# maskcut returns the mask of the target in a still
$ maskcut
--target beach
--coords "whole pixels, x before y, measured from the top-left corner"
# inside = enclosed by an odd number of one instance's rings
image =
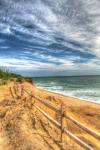
[[[26,87],[24,87],[28,90],[29,89],[31,90],[33,89],[33,90],[35,94],[43,99],[45,99],[51,102],[52,104],[60,106],[58,105],[60,105],[60,101],[61,101],[65,104],[67,112],[68,113],[78,119],[85,124],[89,126],[95,130],[99,131],[100,133],[100,121],[99,123],[100,115],[100,105],[98,104],[87,101],[81,100],[80,99],[67,96],[63,96],[63,95],[47,91],[43,89],[35,87],[33,87],[32,85],[32,89],[31,88],[30,86],[30,88],[25,84]]]
[[[99,93],[100,87],[100,76],[67,76],[63,77],[59,76],[60,77],[41,77],[33,78],[33,84],[34,84],[38,87],[45,89],[45,90],[61,94],[65,96],[68,96],[80,99],[83,100],[81,99],[88,101],[96,103],[99,103],[100,105],[100,91]]]
[[[61,106],[61,102],[63,102],[64,110],[67,115],[73,118],[81,124],[86,127],[92,130],[98,134],[99,136],[100,134],[100,105],[91,102],[80,100],[79,99],[67,96],[63,96],[63,95],[47,91],[43,89],[37,88],[36,85],[33,85],[28,82],[27,82],[22,83],[22,84],[24,88],[25,89],[30,92],[34,95],[47,102],[58,108],[62,107]],[[99,140],[94,137],[93,137],[77,127],[77,126],[72,123],[71,121],[67,120],[68,121],[64,121],[64,126],[68,126],[66,127],[75,135],[79,137],[83,140],[84,139],[90,146],[92,142],[93,149],[99,150],[100,146]],[[0,113],[4,108],[7,109],[6,107],[3,107],[2,102],[6,101],[4,100],[8,101],[12,100],[12,96],[10,92],[9,87],[13,87],[14,83],[10,83],[7,85],[0,86]],[[37,101],[35,98],[32,98],[32,104],[33,104],[35,100],[35,104],[39,106],[40,108],[51,116],[55,119],[56,117],[54,112],[53,111]],[[26,100],[30,108],[31,108],[31,101],[29,105],[29,97],[26,92],[26,94],[24,94],[24,97],[28,97]],[[19,111],[19,108],[21,109],[22,107],[23,99],[21,103],[21,100],[20,103],[21,107],[19,107],[19,102],[17,101],[18,104],[15,110],[15,114],[18,108]],[[58,150],[61,148],[58,146],[56,147],[56,144],[50,144],[58,149]],[[74,148],[72,149],[77,149],[77,143],[76,146],[74,141]],[[44,117],[42,121],[48,124]],[[82,150],[82,147],[78,147],[78,149]],[[66,137],[64,137],[64,141],[66,141]],[[35,110],[35,115],[38,114]],[[42,147],[44,142],[41,142]],[[53,126],[52,131],[53,133],[54,131],[53,132],[54,127]],[[54,134],[56,138],[56,133],[54,133]],[[66,148],[66,144],[64,148],[65,150]],[[28,121],[27,118],[26,116],[26,121]],[[38,117],[41,116],[40,113]],[[50,130],[48,126],[48,131]],[[50,149],[50,147],[46,149]],[[44,147],[41,148],[43,149]],[[28,128],[27,130],[29,130]],[[34,110],[33,111],[34,113]]]

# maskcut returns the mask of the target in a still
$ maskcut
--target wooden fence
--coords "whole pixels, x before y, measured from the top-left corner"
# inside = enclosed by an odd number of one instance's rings
[[[66,134],[73,140],[78,144],[84,148],[84,149],[89,150],[93,150],[93,148],[88,144],[75,135],[66,128],[63,122],[64,122],[64,118],[65,120],[69,120],[79,127],[79,128],[83,130],[87,133],[91,135],[97,139],[100,140],[100,134],[93,130],[89,128],[88,128],[81,123],[76,120],[72,117],[66,114],[63,102],[61,102],[61,106],[60,108],[56,107],[50,103],[45,100],[44,100],[37,96],[32,94],[33,93],[27,90],[22,86],[21,85],[20,92],[20,97],[23,97],[24,93],[24,92],[30,96],[31,99],[31,101],[33,97],[35,100],[33,104],[33,108],[35,107],[38,111],[42,113],[48,120],[58,128],[60,129],[60,140],[62,144],[63,140],[63,134]],[[39,103],[44,105],[57,114],[59,113],[60,115],[60,120],[58,121],[53,117],[52,117],[47,113],[42,108],[37,105],[36,101],[40,102]],[[19,96],[17,92],[18,90],[18,85],[16,84],[13,86],[13,90],[11,87],[10,90],[13,98],[15,98],[15,94],[18,98]],[[14,90],[14,94],[13,92]]]
[[[46,106],[56,112],[59,112],[60,114],[60,122],[59,122],[50,116],[38,106],[34,103],[33,107],[34,107],[39,111],[52,123],[57,127],[59,128],[61,132],[60,141],[63,142],[63,134],[66,134],[78,144],[87,150],[93,150],[93,148],[89,145],[83,141],[78,137],[76,136],[72,133],[66,129],[67,128],[63,126],[63,121],[64,119],[68,119],[70,120],[81,128],[86,131],[90,134],[94,136],[99,139],[100,137],[100,135],[94,131],[86,127],[82,124],[77,121],[71,117],[69,117],[69,116],[65,114],[64,109],[64,105],[61,101],[61,108],[59,109],[48,102],[32,94],[33,93],[26,90],[23,88],[22,90],[27,93],[27,94],[33,98]]]

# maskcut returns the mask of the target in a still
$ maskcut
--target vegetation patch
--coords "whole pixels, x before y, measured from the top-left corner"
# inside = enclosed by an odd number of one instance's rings
[[[10,82],[11,81],[13,81],[20,82],[20,83],[24,81],[32,82],[32,79],[27,77],[24,77],[20,75],[13,73],[12,74],[9,70],[8,72],[8,69],[2,68],[0,68],[0,85],[4,85]]]

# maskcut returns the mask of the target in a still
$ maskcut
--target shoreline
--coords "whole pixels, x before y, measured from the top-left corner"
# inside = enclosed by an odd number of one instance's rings
[[[39,87],[35,85],[36,87],[37,88],[41,90],[45,90],[43,91],[47,92],[45,91],[55,94],[69,98],[67,97],[72,98],[74,98],[76,101],[76,99],[80,101],[83,101],[95,104],[100,105],[100,102],[96,102],[91,100],[86,99],[73,96],[71,96],[59,93],[60,92],[55,92],[51,90],[44,89],[43,87]]]
[[[35,94],[40,97],[40,98],[48,101],[52,104],[59,106],[60,106],[60,102],[62,101],[66,107],[67,111],[67,114],[73,117],[77,120],[85,125],[85,126],[89,127],[94,130],[98,132],[100,132],[100,125],[99,121],[100,115],[100,104],[86,100],[81,100],[78,98],[73,97],[69,96],[65,96],[65,95],[49,91],[46,90],[42,88],[37,87],[36,85],[32,85],[34,88],[34,94]]]

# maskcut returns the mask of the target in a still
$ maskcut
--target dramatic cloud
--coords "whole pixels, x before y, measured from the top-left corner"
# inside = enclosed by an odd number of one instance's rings
[[[78,75],[83,73],[86,74],[100,74],[100,13],[100,0],[85,0],[87,1],[79,0],[53,0],[51,3],[51,0],[18,0],[20,1],[14,0],[0,0],[0,66],[7,66],[19,72],[20,73],[24,73],[31,72],[31,75],[69,75]]]

